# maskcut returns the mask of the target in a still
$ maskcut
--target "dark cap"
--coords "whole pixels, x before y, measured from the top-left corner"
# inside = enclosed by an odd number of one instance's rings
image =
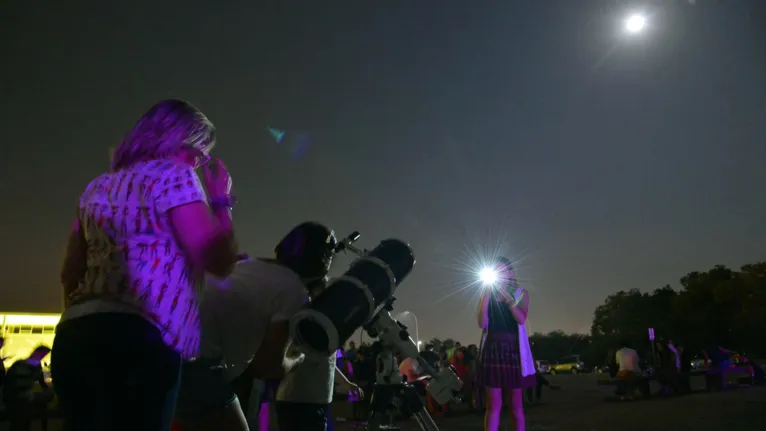
[[[333,230],[317,222],[304,222],[291,230],[275,247],[276,260],[291,268],[302,277],[324,277],[328,272],[337,243]]]

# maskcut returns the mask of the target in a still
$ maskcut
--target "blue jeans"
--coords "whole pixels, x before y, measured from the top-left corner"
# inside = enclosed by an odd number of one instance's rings
[[[98,313],[68,320],[58,325],[52,353],[51,366],[52,377],[67,431],[170,431],[178,392],[181,361],[180,355],[165,344],[158,329],[148,321],[137,315],[122,313]]]

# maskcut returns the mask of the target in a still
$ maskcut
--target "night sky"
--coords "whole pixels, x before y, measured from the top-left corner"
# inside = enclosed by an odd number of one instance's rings
[[[629,2],[580,0],[254,2],[152,1],[125,2],[5,1],[0,8],[2,165],[1,262],[4,281],[0,309],[12,311],[60,311],[58,273],[68,229],[84,186],[108,167],[108,148],[115,145],[150,104],[167,97],[183,97],[201,108],[217,126],[219,139],[215,153],[230,166],[240,203],[234,215],[239,241],[250,255],[268,255],[279,238],[296,223],[314,218],[332,226],[340,236],[358,228],[367,247],[389,236],[404,239],[413,246],[419,263],[398,292],[397,311],[410,310],[419,318],[421,338],[450,336],[468,343],[479,339],[474,316],[476,290],[466,288],[467,262],[484,249],[496,249],[520,261],[518,273],[531,293],[531,330],[589,331],[593,310],[610,292],[632,288],[651,290],[718,263],[734,266],[766,259],[766,200],[766,0],[649,2],[647,30],[630,38],[619,28]],[[269,126],[287,131],[280,144],[267,131]],[[350,258],[339,259],[336,273],[344,269]]]

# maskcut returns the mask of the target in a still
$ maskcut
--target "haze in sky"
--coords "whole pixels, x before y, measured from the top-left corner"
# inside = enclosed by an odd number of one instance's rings
[[[215,7],[201,0],[151,2],[139,1],[104,4],[5,2],[0,13],[3,57],[1,119],[4,211],[0,215],[0,263],[5,281],[1,308],[11,311],[59,311],[61,300],[58,272],[64,244],[82,189],[108,166],[108,152],[148,107],[161,98],[182,97],[202,108],[219,128],[216,152],[231,168],[240,204],[234,215],[239,242],[250,255],[269,255],[276,241],[295,224],[312,218],[333,226],[339,236],[358,229],[369,248],[388,236],[410,241],[419,262],[397,293],[397,311],[411,310],[418,318],[420,338],[451,337],[467,343],[479,339],[474,316],[476,290],[467,287],[466,264],[487,250],[498,250],[519,262],[518,273],[531,295],[530,330],[589,331],[593,310],[612,291],[634,288],[651,290],[718,263],[734,266],[765,259],[766,230],[764,198],[766,147],[766,2],[755,0],[720,2],[658,2],[647,12],[646,32],[628,38],[621,27],[630,3],[609,1],[483,1],[481,7],[466,1],[375,2],[341,1],[330,7],[309,2],[237,2]],[[350,258],[340,258],[335,272],[342,272]],[[268,128],[286,132],[278,142]]]

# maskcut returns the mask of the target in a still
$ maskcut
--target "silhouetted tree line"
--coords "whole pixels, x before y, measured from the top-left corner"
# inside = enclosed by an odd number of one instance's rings
[[[559,330],[546,334],[536,333],[530,337],[536,359],[556,360],[566,355],[579,354],[588,364],[599,365],[605,362],[608,349],[613,348],[621,341],[628,342],[642,354],[646,354],[652,349],[648,337],[648,328],[654,328],[656,336],[682,344],[688,351],[695,352],[707,347],[719,345],[731,349],[747,353],[754,357],[766,357],[766,262],[745,265],[737,272],[720,264],[705,272],[692,272],[681,278],[679,291],[667,285],[650,293],[643,293],[636,289],[617,292],[608,296],[595,310],[590,334],[567,334]]]
[[[530,342],[533,352],[533,356],[538,360],[544,360],[555,361],[564,357],[574,355],[581,355],[583,360],[591,364],[597,358],[593,349],[592,336],[584,334],[570,334],[557,330],[546,334],[540,333],[535,333],[530,336]]]

